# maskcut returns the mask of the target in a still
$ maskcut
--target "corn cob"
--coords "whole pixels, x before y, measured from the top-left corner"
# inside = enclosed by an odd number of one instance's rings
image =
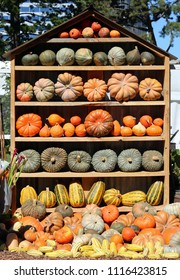
[[[132,259],[137,258],[138,258],[139,255],[140,254],[134,251],[130,251],[128,250],[125,252],[123,252],[119,254],[118,252],[119,257],[120,256],[130,258],[134,258]]]
[[[126,247],[122,246],[123,247],[120,247],[118,251],[118,255],[121,255],[119,254],[123,253],[127,251]]]
[[[176,252],[167,252],[163,254],[162,253],[162,257],[171,259],[175,259],[179,258],[180,254]]]
[[[110,242],[110,251],[112,254],[112,255],[116,256],[117,255],[117,251],[116,244],[114,242]]]
[[[50,252],[46,252],[45,255],[46,256],[51,258],[55,258],[59,257],[59,250],[57,250]]]
[[[103,239],[101,248],[103,249],[101,250],[108,250],[109,248],[109,241],[107,239]]]
[[[80,252],[93,251],[92,245],[82,245],[79,249]]]
[[[37,249],[43,253],[50,252],[54,251],[53,250],[53,247],[51,246],[41,246]]]
[[[101,249],[102,247],[100,242],[97,238],[93,237],[91,239],[92,244],[92,248],[96,251],[96,249]]]
[[[105,252],[103,252],[102,250],[98,252],[93,252],[90,257],[95,258],[101,257],[105,256]]]
[[[69,257],[73,256],[71,251],[65,250],[58,250],[58,254],[59,253],[58,257],[63,257],[61,258],[65,257]]]
[[[89,257],[94,253],[96,252],[93,250],[89,251],[91,250],[88,251],[84,251],[80,254],[84,257]]]
[[[56,247],[56,241],[54,240],[49,240],[49,239],[46,241],[47,245],[48,246],[52,246],[53,248]]]
[[[136,251],[134,252],[139,252],[143,251],[143,247],[144,248],[142,245],[132,244],[127,244],[126,247],[127,250]]]
[[[33,256],[41,256],[44,254],[40,251],[35,249],[31,249],[27,251],[27,254]]]

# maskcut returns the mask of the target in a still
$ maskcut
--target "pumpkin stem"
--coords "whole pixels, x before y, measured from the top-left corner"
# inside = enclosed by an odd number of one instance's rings
[[[80,163],[81,161],[81,156],[79,155],[77,155],[77,162]]]
[[[127,161],[130,163],[132,163],[132,158],[129,157],[128,159],[127,157]]]

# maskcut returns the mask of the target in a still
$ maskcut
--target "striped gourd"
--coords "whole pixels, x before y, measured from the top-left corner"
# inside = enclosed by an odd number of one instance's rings
[[[59,206],[60,203],[61,204],[69,204],[69,195],[66,187],[64,186],[66,185],[61,184],[57,184],[56,186],[55,184],[54,191],[54,192],[56,196],[56,200]]]
[[[146,193],[142,191],[138,190],[134,190],[136,191],[131,191],[126,193],[122,195],[122,205],[127,206],[133,206],[136,202],[145,201],[146,201]]]
[[[81,184],[77,182],[72,182],[74,183],[70,183],[69,188],[69,200],[72,207],[81,207],[85,205],[85,196],[83,188]]]
[[[109,188],[111,189],[106,190],[104,194],[103,199],[104,201],[107,205],[112,204],[116,206],[119,206],[121,202],[122,198],[121,199],[121,195],[119,190],[114,188]]]
[[[146,198],[148,203],[151,205],[155,206],[160,204],[163,194],[164,188],[164,183],[161,181],[157,181],[153,183],[149,188],[147,192],[147,198]]]
[[[99,206],[103,198],[103,197],[105,190],[105,183],[102,181],[98,181],[94,183],[90,189],[87,196],[87,204],[95,204]]]
[[[29,199],[37,199],[38,197],[38,196],[35,189],[31,186],[28,185],[22,189],[20,195],[20,203],[21,205],[24,204],[25,201]]]
[[[46,190],[41,191],[39,195],[38,194],[38,199],[41,203],[46,204],[44,205],[48,208],[52,208],[51,207],[55,206],[56,202],[56,197],[53,191],[50,191],[48,187],[47,186]]]

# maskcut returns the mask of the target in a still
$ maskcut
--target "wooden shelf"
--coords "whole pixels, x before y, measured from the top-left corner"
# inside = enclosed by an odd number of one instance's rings
[[[117,43],[123,42],[121,43],[131,43],[136,42],[138,41],[133,38],[129,37],[122,37],[118,38],[76,38],[78,39],[70,38],[53,38],[47,41],[46,43],[64,43],[81,43],[85,44],[84,43]]]

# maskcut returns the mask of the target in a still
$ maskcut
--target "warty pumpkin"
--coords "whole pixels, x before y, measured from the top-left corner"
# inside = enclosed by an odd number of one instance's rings
[[[135,75],[133,75],[130,73],[125,74],[123,73],[113,73],[111,77],[108,81],[107,86],[108,84],[108,90],[110,94],[110,96],[120,102],[123,101],[127,101],[135,98],[139,90],[138,79]]]
[[[139,94],[140,96],[143,100],[147,100],[151,101],[160,99],[162,94],[162,84],[156,79],[148,78],[146,78],[140,82],[139,87]]]
[[[82,95],[83,91],[83,82],[81,77],[80,76],[76,76],[66,72],[65,73],[59,74],[57,80],[57,81],[55,84],[55,93],[64,101],[75,101],[78,97]]]
[[[83,89],[83,93],[84,95],[90,102],[103,100],[105,98],[107,89],[107,86],[104,80],[101,80],[97,78],[92,78],[94,79],[89,79],[88,81],[84,83]]]
[[[39,133],[39,132],[42,127],[42,121],[41,117],[37,114],[31,113],[26,113],[28,114],[24,114],[19,117],[16,122],[16,128],[20,136],[26,137],[30,137],[34,136]]]
[[[21,205],[24,204],[25,201],[29,199],[37,199],[38,197],[36,190],[31,186],[29,185],[25,186],[27,187],[23,187],[20,193],[20,203]]]
[[[67,162],[68,166],[69,167],[71,171],[76,172],[86,172],[90,169],[91,165],[91,158],[90,154],[85,151],[81,150],[74,150],[68,154]]]
[[[92,160],[91,162],[93,167],[95,171],[100,172],[110,172],[114,170],[116,166],[117,160],[117,156],[116,152],[111,149],[102,149],[104,150],[99,150],[93,154],[95,155],[92,156]]]
[[[138,171],[140,169],[142,161],[142,157],[140,152],[139,150],[134,148],[129,148],[131,149],[126,149],[120,152],[119,156],[118,154],[117,162],[119,167],[121,171],[126,172],[131,172]]]
[[[20,153],[20,157],[21,155],[26,158],[26,161],[22,171],[24,173],[31,173],[35,172],[40,168],[41,164],[40,157],[40,153],[37,151],[33,149],[29,149],[25,150],[21,152]]]
[[[105,110],[101,109],[98,109],[91,111],[86,117],[84,122],[85,128],[88,134],[92,136],[98,137],[102,137],[108,135],[112,129],[113,127],[113,118],[110,113]]]
[[[41,102],[45,102],[53,98],[54,97],[54,93],[55,89],[54,86],[54,82],[47,78],[40,78],[39,80],[35,82],[35,84],[33,88],[34,92],[34,94],[37,100]]]
[[[51,191],[47,186],[46,189],[41,191],[38,196],[38,200],[46,206],[46,208],[50,208],[54,206],[55,206],[56,202],[56,197],[53,191]]]
[[[57,172],[61,170],[65,165],[67,160],[67,152],[62,148],[55,147],[51,147],[46,149],[41,153],[41,165],[44,170],[48,172]]]
[[[30,101],[33,97],[34,96],[33,91],[33,87],[30,83],[26,82],[22,82],[24,83],[21,83],[17,86],[16,91],[16,95],[17,99],[23,102],[25,102]]]

